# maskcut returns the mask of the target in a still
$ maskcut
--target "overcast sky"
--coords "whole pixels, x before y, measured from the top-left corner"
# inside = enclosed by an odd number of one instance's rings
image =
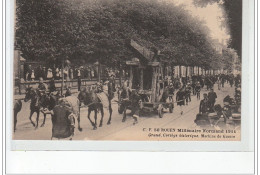
[[[230,38],[229,37],[227,30],[224,28],[221,29],[220,22],[220,18],[223,17],[223,11],[216,3],[211,5],[210,4],[204,8],[196,7],[193,4],[193,0],[172,0],[175,4],[180,5],[185,5],[185,8],[194,16],[196,16],[205,21],[207,25],[211,32],[211,36],[213,39],[217,39],[221,42],[223,38],[224,41]]]

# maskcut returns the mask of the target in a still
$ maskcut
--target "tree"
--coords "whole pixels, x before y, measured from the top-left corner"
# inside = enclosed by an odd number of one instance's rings
[[[224,19],[222,25],[228,29],[231,37],[228,44],[230,48],[234,48],[237,52],[238,55],[241,59],[242,45],[242,0],[193,0],[194,4],[198,6],[203,7],[207,6],[209,4],[217,3],[224,9],[226,14]]]
[[[43,0],[39,1],[31,0],[17,0],[16,38],[17,44],[21,50],[25,58],[33,60],[45,60],[51,63],[55,62],[59,65],[64,58],[78,63],[98,61],[111,67],[118,66],[137,55],[128,45],[131,38],[149,49],[154,48],[161,51],[170,63],[195,66],[200,64],[205,68],[211,68],[211,63],[213,58],[217,58],[216,53],[211,44],[211,40],[209,37],[209,31],[203,21],[194,18],[181,6],[177,6],[169,1],[131,0],[112,0],[108,1],[98,0],[65,0],[61,1],[55,0]]]

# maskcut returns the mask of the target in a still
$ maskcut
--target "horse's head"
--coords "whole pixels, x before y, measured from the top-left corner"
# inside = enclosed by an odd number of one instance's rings
[[[26,88],[25,92],[26,90],[25,94],[25,98],[24,101],[26,102],[30,100],[31,98],[32,100],[33,95],[33,91],[32,87],[27,87],[29,88]]]

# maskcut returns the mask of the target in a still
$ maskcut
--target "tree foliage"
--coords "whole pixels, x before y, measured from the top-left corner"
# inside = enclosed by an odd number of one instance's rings
[[[39,1],[31,0],[17,0],[16,37],[16,44],[21,50],[25,58],[33,60],[42,59],[51,62],[59,62],[64,58],[69,59],[82,65],[82,59],[86,62],[94,62],[98,60],[102,63],[112,66],[116,66],[134,57],[136,53],[129,47],[129,40],[134,39],[140,44],[150,49],[155,48],[160,50],[164,56],[169,62],[187,65],[201,65],[206,68],[212,67],[211,63],[213,59],[219,59],[216,52],[213,48],[209,36],[209,31],[203,22],[190,16],[188,12],[181,6],[177,6],[168,1],[151,0],[111,0],[107,1],[99,0],[43,0]]]
[[[225,18],[222,25],[225,27],[227,27],[230,33],[231,38],[228,44],[230,48],[234,48],[237,52],[238,55],[241,59],[242,45],[242,0],[193,0],[194,4],[201,7],[205,7],[209,4],[218,3],[224,9],[225,13]]]

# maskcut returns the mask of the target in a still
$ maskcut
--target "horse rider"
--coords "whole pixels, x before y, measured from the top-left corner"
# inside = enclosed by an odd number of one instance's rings
[[[72,94],[71,89],[68,87],[66,88],[65,97],[71,96]]]
[[[96,85],[96,89],[97,93],[99,93],[103,92],[103,84],[101,82],[97,82]]]
[[[43,82],[43,78],[41,76],[39,79],[39,83],[38,88],[39,96],[42,97],[45,93],[47,89],[47,85]]]

